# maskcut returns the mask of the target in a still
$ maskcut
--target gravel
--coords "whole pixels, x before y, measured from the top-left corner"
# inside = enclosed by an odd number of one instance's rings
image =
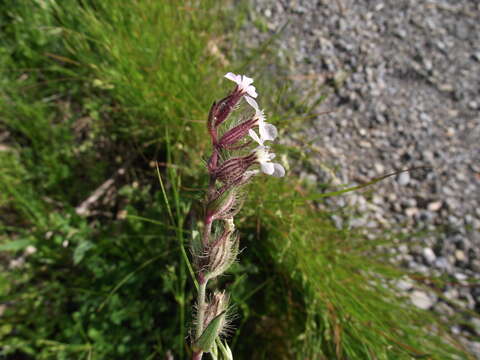
[[[416,290],[412,292],[411,291],[410,296],[411,300],[414,305],[419,308],[422,309],[426,310],[431,308],[435,303],[435,299],[431,297],[426,293],[418,290]]]
[[[370,238],[388,231],[403,233],[406,240],[397,245],[395,257],[396,261],[416,272],[428,275],[442,275],[451,278],[447,285],[435,291],[444,292],[440,298],[405,281],[399,287],[399,291],[408,292],[412,301],[416,306],[449,314],[458,306],[480,312],[480,284],[480,266],[480,112],[480,3],[476,0],[400,0],[396,1],[364,0],[253,0],[249,24],[243,29],[247,50],[278,34],[274,39],[278,47],[277,66],[268,67],[277,78],[285,76],[292,80],[298,92],[313,102],[312,94],[328,93],[328,98],[314,109],[316,113],[334,111],[326,115],[318,116],[304,127],[299,135],[291,135],[289,140],[308,151],[315,151],[310,170],[301,174],[311,182],[338,184],[358,184],[391,172],[420,167],[375,185],[373,196],[357,192],[349,196],[330,199],[327,206],[334,209],[355,208],[358,216],[343,217],[340,210],[331,217],[336,226],[364,228]],[[451,331],[467,338],[480,333],[479,321],[475,320],[475,327],[453,326]],[[470,349],[480,359],[480,343],[469,342]],[[313,145],[307,150],[304,146],[307,142]]]

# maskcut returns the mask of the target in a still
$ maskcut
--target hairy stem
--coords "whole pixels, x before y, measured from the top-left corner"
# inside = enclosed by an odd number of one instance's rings
[[[198,276],[198,281],[199,285],[197,297],[197,319],[195,337],[198,340],[202,334],[203,330],[203,326],[206,307],[206,290],[207,280],[201,272]],[[192,356],[192,360],[201,360],[203,354],[202,350],[197,352],[194,352]]]
[[[212,221],[213,222],[211,218],[206,217],[205,220],[205,226],[204,230],[202,243],[205,248],[209,243],[212,225]]]
[[[198,309],[196,329],[196,339],[200,338],[202,334],[203,330],[204,317],[206,308],[206,288],[207,282],[202,273],[198,280],[199,282],[199,287],[197,297],[197,303]]]
[[[206,308],[206,288],[208,280],[205,275],[202,271],[200,271],[197,278],[199,286],[197,296],[197,321],[196,325],[195,338],[199,339],[203,332],[204,321]],[[205,226],[202,239],[202,243],[204,248],[209,244],[212,225],[213,220],[210,216],[205,216],[204,222]],[[192,360],[202,360],[203,351],[198,351],[193,353]],[[215,187],[215,180],[212,176],[211,179],[209,189],[210,194]]]
[[[208,279],[202,271],[199,271],[197,279],[198,280],[197,307],[197,320],[195,332],[195,338],[198,340],[202,335],[204,328],[205,311],[207,306],[206,301],[206,288]],[[218,152],[215,147],[209,163],[210,179],[207,195],[207,202],[211,201],[216,191],[216,178],[214,174],[217,167],[218,157]],[[204,230],[202,240],[204,250],[209,245],[213,220],[211,216],[205,215],[204,222]],[[204,352],[200,350],[192,353],[192,360],[201,360]],[[216,145],[216,130],[211,133],[213,145]]]

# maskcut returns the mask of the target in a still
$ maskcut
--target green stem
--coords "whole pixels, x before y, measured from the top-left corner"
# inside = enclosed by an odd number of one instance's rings
[[[204,329],[204,323],[206,308],[206,288],[208,280],[203,272],[199,271],[197,279],[198,280],[197,297],[197,314],[195,336],[196,340],[200,338]],[[210,235],[211,235],[213,219],[205,213],[204,224],[204,230],[202,240],[203,248],[206,249],[210,241]],[[207,204],[212,199],[215,192],[215,177],[211,176],[206,200]],[[203,351],[197,351],[192,353],[192,360],[201,360],[203,355]],[[212,156],[212,166],[216,169],[218,154],[214,148],[214,153]]]
[[[197,303],[198,309],[196,329],[196,339],[200,338],[202,334],[203,330],[203,326],[206,307],[206,303],[205,299],[206,291],[207,280],[203,278],[203,274],[200,273],[198,283],[199,281],[199,287],[197,297]]]

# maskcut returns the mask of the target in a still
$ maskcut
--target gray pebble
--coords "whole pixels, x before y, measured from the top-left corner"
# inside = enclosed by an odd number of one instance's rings
[[[398,176],[397,181],[399,185],[404,186],[408,185],[410,181],[410,174],[407,172],[403,172]]]
[[[309,166],[318,177],[309,186],[325,183],[332,186],[362,182],[393,171],[421,167],[430,168],[403,173],[373,185],[371,197],[355,193],[355,202],[343,197],[333,198],[322,204],[327,210],[347,207],[345,215],[336,213],[332,220],[337,227],[353,226],[371,238],[384,235],[385,230],[415,238],[393,247],[392,257],[404,265],[427,276],[444,274],[455,278],[452,286],[458,288],[480,274],[480,254],[470,249],[480,249],[480,159],[477,142],[480,137],[480,122],[478,117],[480,85],[480,54],[477,36],[480,32],[480,5],[475,2],[427,1],[388,2],[380,1],[373,4],[366,0],[343,2],[344,12],[340,11],[336,2],[324,0],[269,1],[253,0],[255,12],[268,18],[270,32],[264,33],[255,30],[255,26],[245,26],[242,39],[255,45],[269,40],[288,17],[289,25],[275,40],[278,45],[278,63],[261,69],[263,76],[270,79],[293,79],[293,85],[300,98],[315,100],[315,88],[331,94],[326,101],[310,110],[319,113],[335,109],[332,113],[311,120],[290,138],[288,134],[279,140],[289,146],[301,148],[315,147],[319,155],[311,157]],[[471,297],[479,309],[480,294]],[[446,3],[451,11],[438,7],[437,3]],[[464,296],[465,306],[471,306],[471,300]],[[448,309],[440,305],[439,310],[448,313]],[[453,329],[462,335],[462,329],[458,327]],[[420,248],[413,252],[413,244]]]
[[[410,295],[410,298],[413,304],[417,307],[425,310],[429,309],[434,305],[435,301],[435,300],[430,297],[430,296],[423,292],[418,290],[414,290]]]
[[[430,264],[434,262],[436,260],[436,256],[432,249],[430,248],[424,248],[423,251],[423,256],[426,262]]]

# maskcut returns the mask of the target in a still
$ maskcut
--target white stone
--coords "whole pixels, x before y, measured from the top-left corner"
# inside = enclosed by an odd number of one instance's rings
[[[414,207],[410,207],[406,209],[405,210],[405,214],[409,217],[413,217],[417,215],[418,215],[419,211],[418,208]]]
[[[458,300],[459,293],[458,292],[455,288],[451,288],[443,293],[444,298],[445,298],[450,301],[454,301]]]
[[[455,252],[455,256],[456,260],[457,260],[461,262],[465,262],[467,260],[465,254],[462,250],[456,250]]]
[[[409,250],[407,245],[405,244],[401,244],[398,248],[399,252],[403,254],[407,254]]]
[[[382,164],[377,162],[377,163],[374,164],[374,167],[377,173],[379,174],[383,174],[385,170],[383,165]]]
[[[436,256],[432,249],[430,248],[424,248],[423,251],[423,256],[428,263],[432,263],[436,260]]]
[[[442,206],[442,202],[440,201],[436,201],[428,204],[428,210],[434,212],[439,210]]]
[[[408,185],[410,181],[410,176],[408,172],[404,172],[399,175],[397,180],[399,185],[404,186]]]
[[[402,291],[407,291],[411,289],[412,289],[413,285],[411,281],[407,279],[401,279],[397,281],[396,285],[397,289],[401,290]]]
[[[418,290],[414,290],[410,295],[410,298],[413,304],[418,308],[426,310],[432,307],[434,302],[433,301],[427,294]]]

